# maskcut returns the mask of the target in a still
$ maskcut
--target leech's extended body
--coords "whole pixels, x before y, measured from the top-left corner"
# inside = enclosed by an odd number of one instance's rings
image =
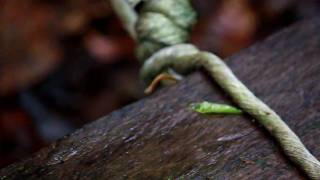
[[[297,136],[275,112],[258,98],[239,80],[236,77],[225,63],[218,57],[209,52],[200,51],[194,46],[190,44],[182,44],[187,41],[186,33],[193,23],[195,16],[190,4],[189,0],[145,0],[142,2],[138,0],[111,0],[114,6],[122,3],[115,3],[121,1],[128,4],[123,7],[115,7],[115,11],[126,11],[127,7],[131,5],[133,11],[133,4],[144,3],[142,9],[137,19],[126,19],[126,16],[122,16],[124,23],[135,24],[136,34],[138,45],[138,56],[143,65],[141,72],[141,77],[146,83],[150,83],[154,77],[170,68],[174,69],[177,73],[187,73],[197,68],[202,67],[207,71],[214,80],[233,100],[243,111],[249,114],[256,119],[258,123],[264,126],[279,143],[287,156],[302,170],[312,179],[316,180],[320,179],[320,163],[306,148]],[[131,32],[132,26],[126,25],[127,29]],[[126,13],[118,12],[120,15]],[[155,21],[158,17],[159,21]]]
[[[242,110],[232,106],[223,104],[215,103],[204,101],[205,102],[197,103],[193,103],[189,106],[192,110],[202,114],[210,114],[227,115],[238,115],[243,113]]]

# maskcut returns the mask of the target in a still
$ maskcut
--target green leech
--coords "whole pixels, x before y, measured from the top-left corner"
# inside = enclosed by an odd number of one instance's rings
[[[222,104],[204,101],[199,103],[194,103],[190,104],[190,108],[194,111],[203,114],[220,114],[229,115],[227,114],[234,115],[238,115],[243,113],[242,110],[239,109],[233,106]]]

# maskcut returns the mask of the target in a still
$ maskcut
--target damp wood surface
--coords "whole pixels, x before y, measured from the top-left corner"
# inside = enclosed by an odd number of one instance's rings
[[[188,110],[188,104],[205,100],[220,103],[232,104],[230,98],[211,80],[203,72],[195,72],[176,85],[164,88],[152,95],[105,116],[47,147],[30,157],[0,170],[0,179],[173,179],[177,178],[190,179],[305,179],[305,177],[284,155],[274,139],[249,116],[245,115],[228,116],[214,115],[201,115]],[[296,24],[226,59],[227,63],[238,77],[260,98],[274,109],[297,134],[312,153],[320,160],[320,19],[314,19]]]

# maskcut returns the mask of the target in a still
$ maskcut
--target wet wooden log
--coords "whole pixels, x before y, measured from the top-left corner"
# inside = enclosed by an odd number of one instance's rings
[[[88,125],[37,153],[29,158],[0,170],[1,179],[130,179],[167,179],[180,177],[196,179],[305,179],[304,175],[292,165],[279,148],[273,138],[250,117],[246,115],[240,116],[215,116],[199,115],[187,109],[189,103],[205,100],[224,103],[232,103],[226,94],[204,74],[198,72],[193,74],[177,85],[165,88],[146,98],[112,113]],[[308,148],[316,157],[320,158],[320,29],[320,20],[309,20],[295,25],[231,57],[226,60],[237,76],[258,96],[278,112],[293,130],[297,133]]]

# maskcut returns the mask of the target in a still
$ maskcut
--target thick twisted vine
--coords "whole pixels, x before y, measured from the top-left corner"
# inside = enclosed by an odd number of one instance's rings
[[[181,44],[187,41],[188,37],[188,30],[194,21],[195,14],[188,0],[145,0],[141,3],[141,0],[111,0],[114,6],[119,5],[115,2],[121,1],[125,4],[133,9],[136,4],[143,3],[142,9],[136,20],[131,21],[130,24],[135,26],[128,28],[129,32],[134,27],[137,39],[138,47],[137,53],[142,62],[146,59],[141,70],[141,77],[148,83],[158,74],[170,68],[174,69],[177,73],[187,73],[199,67],[202,67],[209,72],[211,76],[220,87],[231,96],[233,100],[241,109],[249,114],[268,130],[273,137],[278,141],[286,155],[312,179],[320,179],[320,163],[306,148],[297,136],[275,112],[258,98],[242,83],[236,77],[225,63],[221,59],[209,52],[200,51],[194,46],[190,44]],[[124,13],[119,11],[126,11],[126,8],[118,7],[114,9],[120,14]],[[123,19],[124,24],[128,22],[128,19]]]
[[[165,47],[186,42],[189,37],[189,30],[196,20],[196,14],[192,8],[189,0],[125,0],[111,0],[114,9],[122,20],[125,27],[132,36],[137,42],[137,56],[140,61],[143,62],[155,52]],[[144,3],[138,15],[133,9],[138,3]]]

